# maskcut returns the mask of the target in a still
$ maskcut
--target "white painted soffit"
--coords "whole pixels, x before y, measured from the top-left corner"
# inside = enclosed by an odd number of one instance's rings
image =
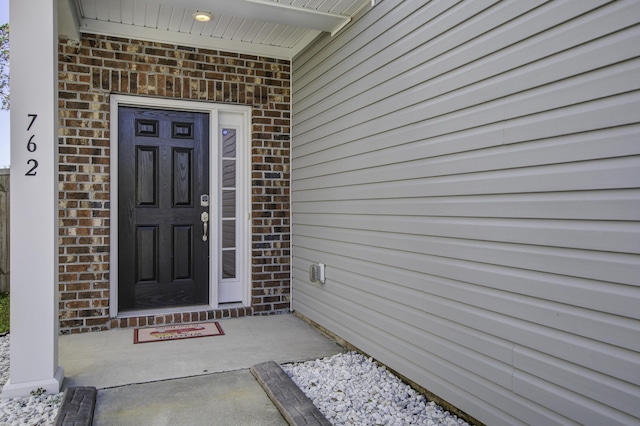
[[[336,14],[317,11],[317,10],[293,6],[285,4],[262,0],[188,0],[188,6],[197,10],[209,12],[214,14],[225,15],[248,19],[259,20],[310,29],[333,33],[341,28],[349,22],[351,18]],[[168,0],[146,0],[150,4],[166,4]]]
[[[322,2],[330,11],[324,11],[311,8],[319,2],[312,0],[283,0],[279,2],[271,0],[59,0],[59,34],[76,40],[80,31],[127,38],[132,38],[223,50],[230,50],[249,54],[291,59],[323,32],[335,34],[351,21],[351,17],[368,5],[370,0],[326,0]],[[214,19],[206,24],[194,21],[190,16],[195,10],[213,13]],[[294,2],[305,6],[293,6]]]

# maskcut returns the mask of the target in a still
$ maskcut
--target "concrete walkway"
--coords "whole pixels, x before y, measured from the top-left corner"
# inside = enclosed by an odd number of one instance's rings
[[[133,344],[133,329],[119,330],[59,337],[59,362],[65,369],[63,388],[74,386],[93,386],[98,388],[94,425],[233,425],[283,425],[287,424],[249,371],[250,366],[271,360],[280,364],[320,358],[342,352],[342,348],[294,315],[280,315],[218,320],[226,335],[182,340],[139,344]]]

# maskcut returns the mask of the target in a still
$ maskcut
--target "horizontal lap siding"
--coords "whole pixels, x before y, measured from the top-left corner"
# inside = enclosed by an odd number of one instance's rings
[[[500,1],[384,1],[364,12],[338,36],[324,38],[294,60],[292,182],[294,308],[477,419],[488,424],[628,424],[640,422],[640,132],[640,1],[498,2]],[[308,266],[315,261],[327,264],[327,282],[323,285],[309,283]]]

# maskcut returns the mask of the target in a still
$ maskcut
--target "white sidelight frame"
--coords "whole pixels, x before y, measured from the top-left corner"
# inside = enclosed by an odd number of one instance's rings
[[[247,278],[251,272],[250,268],[251,264],[251,240],[246,240],[246,236],[250,234],[249,226],[251,221],[250,211],[251,201],[250,173],[245,173],[251,166],[250,147],[245,144],[251,140],[251,134],[247,132],[248,128],[244,124],[242,116],[237,113],[223,110],[219,112],[219,119],[217,137],[220,138],[220,132],[224,129],[232,129],[236,131],[236,169],[235,204],[236,208],[235,223],[236,247],[235,245],[236,278],[224,278],[222,268],[217,269],[218,290],[216,294],[219,298],[217,305],[224,304],[228,306],[238,300],[242,300],[241,306],[250,306],[250,289],[243,288],[243,283],[247,282]],[[223,236],[222,228],[223,224],[222,203],[219,203],[217,208],[218,220],[217,232],[219,241]],[[217,158],[217,166],[220,166],[223,159],[223,147],[219,140],[215,147],[210,148],[217,150],[218,154],[212,157]],[[216,253],[217,261],[222,265],[222,244],[219,244]],[[223,185],[218,185],[215,195],[222,201],[222,191]],[[218,173],[219,181],[222,182],[222,174],[219,168]]]
[[[233,304],[225,304],[224,307],[249,307],[251,303],[251,227],[251,178],[250,174],[251,160],[251,110],[250,106],[127,95],[113,94],[110,98],[110,168],[111,172],[110,189],[110,318],[124,318],[149,315],[196,311],[202,310],[204,306],[183,307],[119,312],[118,307],[118,128],[118,107],[123,106],[209,113],[210,147],[210,227],[217,230],[221,215],[217,197],[220,168],[219,162],[220,130],[224,126],[236,128],[241,134],[237,147],[238,186],[237,203],[237,229],[240,234],[238,238],[238,281],[241,286],[241,302]],[[217,309],[221,306],[218,299],[219,277],[219,237],[210,239],[209,289],[210,299],[206,309]]]

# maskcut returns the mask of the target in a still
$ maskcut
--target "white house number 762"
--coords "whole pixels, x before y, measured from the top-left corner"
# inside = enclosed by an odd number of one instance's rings
[[[27,161],[27,165],[31,167],[26,173],[25,176],[36,176],[36,170],[38,166],[38,161],[32,158]],[[28,152],[32,153],[37,150],[37,146],[34,141],[35,135],[31,135],[27,143],[26,147]],[[30,118],[29,124],[27,128],[27,132],[29,132],[35,121],[37,117],[37,114],[28,114],[29,120]]]

